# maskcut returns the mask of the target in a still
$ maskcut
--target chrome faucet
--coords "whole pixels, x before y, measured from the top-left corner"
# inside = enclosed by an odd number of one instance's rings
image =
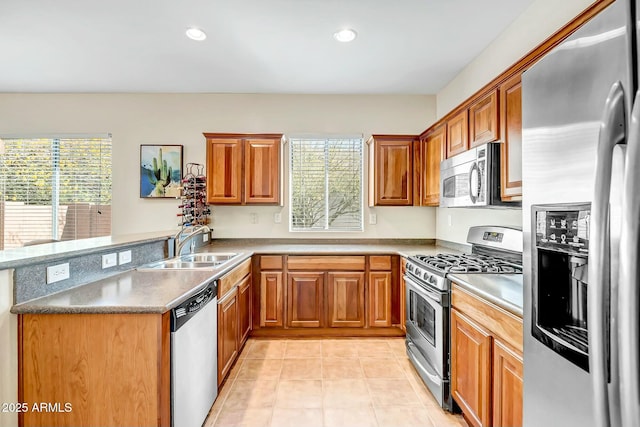
[[[196,225],[188,234],[181,239],[184,229],[180,230],[174,237],[175,243],[175,256],[180,256],[182,250],[190,240],[190,253],[193,253],[195,248],[195,242],[194,237],[206,233],[210,233],[211,231],[209,227],[205,225]]]

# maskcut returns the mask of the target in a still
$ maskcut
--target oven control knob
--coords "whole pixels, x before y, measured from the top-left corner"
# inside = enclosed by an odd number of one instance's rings
[[[414,274],[419,277],[420,277],[420,276],[422,273],[420,269],[416,267],[414,270]]]

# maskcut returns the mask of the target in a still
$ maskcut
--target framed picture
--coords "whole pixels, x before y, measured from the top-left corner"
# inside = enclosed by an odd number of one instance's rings
[[[183,165],[183,145],[140,145],[140,198],[173,198],[180,197],[181,193],[181,181]]]

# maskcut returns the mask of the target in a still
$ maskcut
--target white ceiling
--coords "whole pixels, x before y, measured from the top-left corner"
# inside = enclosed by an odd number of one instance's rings
[[[534,0],[158,0],[0,0],[0,92],[153,92],[405,94],[433,94],[438,92]],[[331,34],[344,27],[354,28],[360,34],[353,43],[336,43]],[[205,42],[194,42],[184,36],[188,26],[201,27],[209,36]]]

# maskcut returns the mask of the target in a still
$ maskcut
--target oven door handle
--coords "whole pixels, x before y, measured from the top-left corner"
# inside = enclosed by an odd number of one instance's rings
[[[442,381],[437,374],[429,372],[431,371],[415,357],[413,353],[419,351],[416,345],[411,342],[408,342],[408,346],[414,350],[408,352],[409,356],[414,364],[418,366],[422,372],[424,372],[427,377],[434,383],[439,386],[442,384]]]
[[[469,196],[472,203],[475,204],[480,194],[480,184],[481,180],[480,173],[477,162],[474,162],[470,169],[469,174]],[[475,174],[476,182],[474,186],[474,180],[473,178]]]
[[[405,275],[404,277],[405,283],[410,285],[414,292],[425,298],[429,299],[439,304],[443,304],[442,303],[441,295],[431,292],[418,285],[416,282],[409,277]]]

